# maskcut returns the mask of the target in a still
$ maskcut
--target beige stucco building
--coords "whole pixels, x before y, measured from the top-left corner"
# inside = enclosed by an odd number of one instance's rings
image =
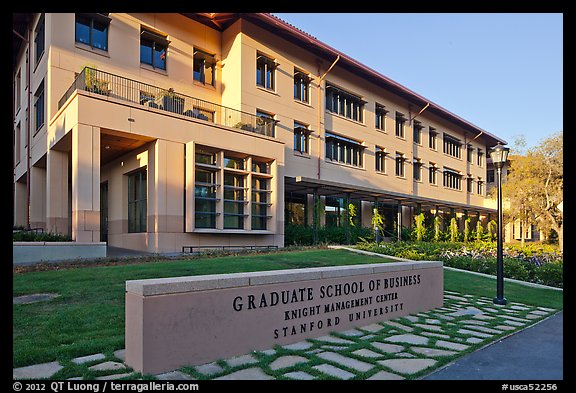
[[[502,140],[270,14],[96,14],[14,14],[14,224],[42,228],[47,231],[70,234],[75,241],[90,242],[106,241],[112,246],[156,252],[181,251],[183,246],[246,245],[283,247],[285,224],[344,225],[350,203],[355,204],[357,223],[369,227],[375,202],[387,219],[387,227],[410,226],[414,213],[441,214],[487,220],[495,209],[485,205],[487,149]],[[313,205],[322,207],[319,215],[313,214]]]

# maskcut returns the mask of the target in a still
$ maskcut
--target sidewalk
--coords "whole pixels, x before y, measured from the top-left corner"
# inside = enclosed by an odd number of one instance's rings
[[[423,378],[425,380],[563,380],[563,312],[559,312],[545,320],[520,332],[461,358],[455,362]]]
[[[288,379],[311,380],[317,379],[366,380],[442,379],[503,379],[526,378],[526,373],[530,373],[528,379],[562,379],[562,312],[553,309],[511,302],[505,306],[494,305],[491,298],[445,291],[443,307],[394,319],[291,344],[252,352],[247,354],[153,376],[158,379],[194,379],[245,380]],[[13,379],[45,378],[60,379],[135,379],[142,377],[124,364],[124,351],[120,348],[113,353],[90,354],[61,363],[57,361],[13,369]],[[509,336],[528,327],[524,332]],[[542,319],[544,322],[529,327]]]

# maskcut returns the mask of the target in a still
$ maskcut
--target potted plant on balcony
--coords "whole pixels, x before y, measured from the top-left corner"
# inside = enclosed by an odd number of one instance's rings
[[[85,67],[85,90],[91,92],[108,96],[110,95],[109,82],[103,79],[98,78],[98,72],[96,68],[92,67]]]
[[[163,109],[176,113],[182,114],[183,112],[185,98],[181,96],[176,93],[173,88],[169,88],[161,93],[162,95]]]

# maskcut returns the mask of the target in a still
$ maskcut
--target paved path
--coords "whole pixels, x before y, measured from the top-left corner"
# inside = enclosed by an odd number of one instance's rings
[[[480,350],[467,355],[459,359],[454,363],[424,378],[426,380],[563,380],[563,311],[545,320],[516,334]]]
[[[313,379],[380,379],[388,380],[411,379],[440,379],[444,376],[449,379],[496,379],[500,377],[507,379],[521,377],[519,373],[528,370],[531,379],[562,379],[562,313],[489,347],[485,346],[524,329],[556,313],[558,310],[512,302],[504,306],[494,305],[491,298],[445,291],[443,307],[349,330],[336,332],[320,337],[251,353],[153,376],[157,379],[196,379],[239,380],[290,379],[308,380]],[[119,349],[112,354],[88,353],[77,358],[32,365],[13,369],[13,379],[49,378],[54,379],[135,379],[142,377],[124,364],[125,350]],[[454,365],[440,369],[458,359]],[[439,373],[428,375],[439,368]],[[499,369],[493,364],[502,364]],[[542,370],[542,376],[535,373]]]

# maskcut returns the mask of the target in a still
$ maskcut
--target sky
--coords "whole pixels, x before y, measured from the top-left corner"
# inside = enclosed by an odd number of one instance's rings
[[[477,126],[506,140],[511,148],[519,136],[524,136],[527,148],[537,146],[542,140],[563,129],[563,15],[559,13],[449,13],[445,14],[427,13],[423,14],[411,13],[274,13],[278,17],[315,37],[323,42],[397,82]]]

